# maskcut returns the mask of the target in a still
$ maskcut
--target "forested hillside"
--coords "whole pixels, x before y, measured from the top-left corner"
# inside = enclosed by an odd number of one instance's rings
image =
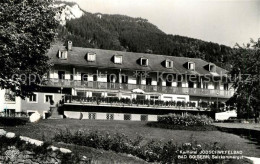
[[[231,56],[231,48],[226,46],[191,38],[175,35],[168,35],[163,32],[154,25],[148,22],[148,20],[140,18],[136,18],[120,15],[110,15],[98,13],[94,14],[86,12],[83,16],[77,19],[68,20],[65,26],[60,26],[59,31],[59,37],[64,43],[68,40],[72,40],[74,46],[95,48],[115,50],[135,52],[142,52],[166,55],[181,56],[195,58],[201,58],[214,63],[227,69],[229,69],[229,64],[228,62]]]

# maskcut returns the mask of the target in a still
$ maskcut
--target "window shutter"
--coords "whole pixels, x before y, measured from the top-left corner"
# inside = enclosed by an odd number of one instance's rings
[[[59,49],[58,57],[61,58],[61,51]]]
[[[67,59],[67,51],[65,51],[64,54],[64,58]]]

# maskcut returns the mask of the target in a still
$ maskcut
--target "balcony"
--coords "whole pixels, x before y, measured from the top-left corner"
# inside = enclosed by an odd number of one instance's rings
[[[45,86],[58,87],[79,88],[99,89],[114,90],[119,90],[130,91],[137,88],[141,89],[146,92],[157,92],[167,94],[175,94],[184,95],[197,96],[210,97],[229,98],[234,94],[234,90],[216,90],[212,89],[192,88],[173,87],[163,86],[142,85],[130,84],[111,83],[103,82],[98,82],[80,81],[62,80],[54,79],[50,79],[45,81],[43,85]]]

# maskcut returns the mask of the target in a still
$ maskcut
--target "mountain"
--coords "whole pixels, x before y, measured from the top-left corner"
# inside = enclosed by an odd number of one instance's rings
[[[125,51],[149,53],[166,55],[190,57],[191,58],[200,58],[210,62],[216,63],[218,65],[228,69],[230,65],[228,61],[231,60],[232,48],[224,45],[220,45],[216,43],[208,42],[197,39],[176,35],[169,35],[158,29],[158,27],[152,24],[148,20],[141,18],[134,18],[123,15],[113,15],[97,13],[93,14],[82,10],[76,3],[60,2],[55,5],[63,8],[59,17],[61,25],[58,30],[58,38],[64,44],[69,40],[73,41],[73,46],[95,48]]]
[[[74,3],[62,2],[59,2],[59,1],[55,3],[53,7],[59,9],[59,13],[58,11],[55,17],[55,19],[59,21],[62,26],[66,25],[67,20],[69,20],[79,18],[83,16],[84,15],[84,11],[81,10],[78,4]]]

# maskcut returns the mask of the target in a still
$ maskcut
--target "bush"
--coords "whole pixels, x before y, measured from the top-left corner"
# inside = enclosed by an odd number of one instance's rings
[[[196,103],[194,102],[189,102],[188,101],[187,106],[192,107],[196,107]]]
[[[14,147],[15,149],[19,150],[19,153],[30,152],[32,152],[33,153],[29,155],[32,156],[27,158],[30,159],[36,159],[46,163],[51,162],[49,161],[45,161],[53,157],[50,155],[54,152],[50,149],[47,148],[50,146],[50,143],[43,142],[45,143],[41,146],[37,146],[32,144],[29,144],[24,141],[20,140],[19,136],[17,136],[14,138],[7,138],[4,136],[0,136],[0,156],[4,157],[5,153],[10,147]],[[60,157],[59,158],[61,161],[61,163],[66,163],[70,164],[75,163],[75,164],[80,162],[80,158],[78,154],[71,153],[69,154],[64,154],[59,151],[53,151],[56,153],[56,157]],[[8,158],[6,159],[4,158],[2,162],[0,158],[0,164],[1,162],[8,163],[12,163]]]
[[[176,101],[171,101],[171,106],[176,106]]]
[[[179,106],[177,107],[182,106],[182,102],[181,101],[177,101],[177,106]]]
[[[0,125],[3,126],[12,126],[25,125],[28,121],[29,123],[29,119],[25,117],[0,117]]]
[[[205,115],[198,115],[186,114],[182,116],[183,115],[175,114],[171,114],[167,115],[158,117],[158,123],[166,124],[171,125],[191,126],[199,126],[210,125],[213,121],[214,120]]]
[[[117,133],[113,135],[107,134],[103,135],[97,131],[79,131],[72,133],[68,131],[62,131],[54,136],[54,140],[57,142],[62,142],[79,145],[102,149],[106,150],[110,150],[114,151],[118,153],[125,153],[133,155],[145,160],[149,162],[170,163],[182,163],[186,164],[193,163],[220,163],[222,160],[213,161],[212,159],[203,159],[199,161],[195,159],[184,160],[182,159],[178,159],[177,156],[182,154],[181,151],[193,151],[198,150],[197,153],[198,155],[202,149],[202,145],[198,145],[196,141],[192,141],[191,143],[186,143],[181,145],[177,145],[173,140],[167,141],[169,142],[164,142],[156,140],[148,140],[147,142],[143,142],[143,137],[139,136],[133,140],[130,139],[124,134]],[[220,149],[220,147],[216,147],[216,144],[212,144],[204,147],[203,146],[203,150],[213,150]]]
[[[200,103],[200,107],[205,108],[209,107],[208,106],[208,103],[203,101],[201,102]]]
[[[213,126],[213,125],[197,126],[191,126],[175,125],[162,123],[154,122],[148,122],[146,125],[150,127],[158,128],[169,129],[178,130],[182,130],[199,131],[216,131],[218,130],[217,127]]]

